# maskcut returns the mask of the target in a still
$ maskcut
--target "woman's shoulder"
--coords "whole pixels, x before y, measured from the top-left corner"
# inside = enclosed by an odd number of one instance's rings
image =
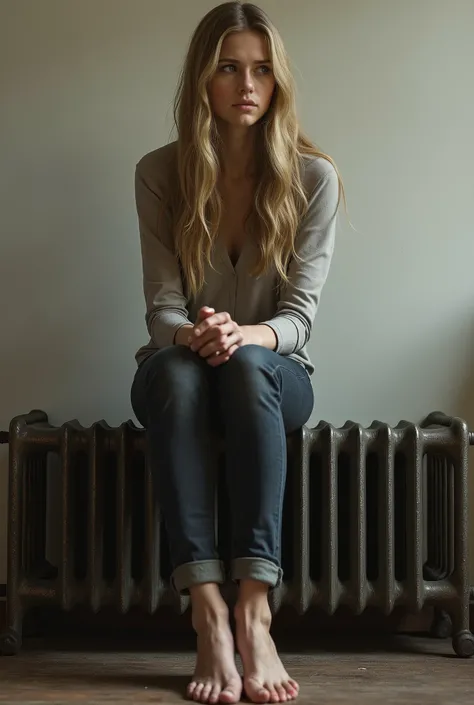
[[[137,175],[146,182],[149,186],[153,186],[160,191],[167,189],[174,180],[177,168],[177,142],[175,141],[147,153],[139,160],[136,166]]]
[[[338,177],[337,172],[334,166],[328,159],[323,156],[308,154],[301,154],[302,172],[302,179],[305,190],[309,193],[313,192],[323,181],[338,185]]]

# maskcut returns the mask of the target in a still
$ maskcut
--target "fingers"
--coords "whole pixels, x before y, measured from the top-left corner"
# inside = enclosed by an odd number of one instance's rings
[[[215,309],[211,307],[205,306],[199,310],[196,321],[196,325],[203,321],[207,318],[215,313]]]
[[[215,309],[207,306],[203,306],[198,312],[194,326],[193,330],[188,338],[188,344],[191,345],[193,341],[194,337],[194,332],[195,328],[207,318],[215,313]]]
[[[224,353],[219,355],[213,355],[207,358],[207,363],[212,367],[217,367],[228,362],[237,349],[241,346],[238,345],[234,345]]]
[[[241,344],[243,336],[238,326],[232,319],[229,313],[225,312],[216,313],[211,307],[201,307],[194,329],[189,339],[190,348],[208,361],[213,366],[224,364]]]
[[[236,324],[233,322],[213,327],[203,334],[198,339],[193,335],[190,347],[194,352],[198,352],[201,356],[205,357],[217,351],[222,351],[228,348],[224,347],[229,335],[236,333]]]
[[[219,313],[215,313],[211,315],[197,325],[194,330],[194,335],[198,337],[203,335],[211,328],[219,325],[228,323],[232,321],[230,314],[226,312]]]
[[[201,347],[198,351],[201,357],[206,358],[217,353],[222,354],[234,345],[239,345],[242,341],[243,337],[241,332],[232,328],[228,333],[224,333],[223,330],[224,326],[220,326],[221,333],[213,338],[206,344]]]

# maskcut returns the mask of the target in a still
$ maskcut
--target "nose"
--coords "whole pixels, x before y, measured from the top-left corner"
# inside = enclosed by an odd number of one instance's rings
[[[245,69],[243,72],[241,81],[242,81],[241,89],[241,93],[248,94],[254,92],[254,86],[252,76],[251,69]]]

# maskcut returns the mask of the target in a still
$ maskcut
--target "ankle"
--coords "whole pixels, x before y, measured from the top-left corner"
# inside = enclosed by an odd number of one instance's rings
[[[221,595],[218,585],[214,583],[201,584],[190,588],[192,607],[192,621],[193,627],[197,632],[202,630],[220,626],[224,623],[229,621],[229,611],[227,606]]]
[[[269,630],[272,622],[271,610],[268,605],[254,606],[242,605],[237,603],[234,610],[234,616],[237,627],[246,631],[250,630],[257,626],[262,626]]]
[[[258,581],[246,580],[240,582],[239,595],[234,611],[234,616],[237,624],[242,627],[249,628],[258,623],[263,625],[269,628],[271,623],[271,611],[268,602],[268,586]]]

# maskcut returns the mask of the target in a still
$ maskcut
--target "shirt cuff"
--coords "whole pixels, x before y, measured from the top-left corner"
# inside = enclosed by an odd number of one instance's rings
[[[182,327],[187,326],[193,326],[192,322],[188,320],[187,321],[177,324],[174,328],[174,330],[172,334],[172,340],[170,344],[172,345],[176,344],[175,341],[176,336],[178,332]]]
[[[187,318],[179,316],[180,317],[173,316],[174,320],[170,320],[172,316],[168,316],[167,319],[155,318],[153,325],[153,334],[152,338],[157,347],[161,349],[167,347],[174,345],[175,337],[179,329],[186,325],[194,325]]]
[[[277,339],[277,345],[275,352],[282,355],[290,355],[297,349],[298,337],[298,331],[294,322],[289,318],[283,316],[279,316],[270,320],[262,322],[262,325],[268,325],[274,332]]]

